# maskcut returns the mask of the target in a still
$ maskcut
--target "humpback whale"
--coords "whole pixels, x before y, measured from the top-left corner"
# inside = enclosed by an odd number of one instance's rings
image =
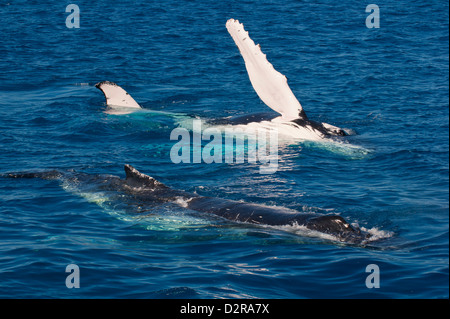
[[[288,85],[286,76],[277,71],[267,59],[260,46],[255,44],[244,27],[238,20],[230,19],[226,22],[226,28],[237,46],[244,60],[246,69],[251,83],[259,98],[270,108],[279,114],[252,114],[232,119],[226,124],[222,119],[215,123],[224,124],[244,125],[257,123],[263,128],[279,128],[282,133],[296,138],[308,140],[320,140],[328,137],[349,135],[345,130],[327,123],[316,122],[308,118],[304,110]],[[114,114],[126,114],[142,107],[120,86],[110,81],[103,81],[94,85],[103,92],[106,98],[106,102]]]
[[[117,200],[124,201],[130,206],[147,207],[143,210],[147,212],[158,204],[170,202],[199,213],[203,216],[213,215],[238,223],[268,226],[299,226],[311,231],[317,235],[324,234],[331,235],[333,239],[343,242],[361,244],[369,240],[372,235],[350,224],[342,217],[338,215],[329,215],[301,212],[283,207],[271,206],[220,198],[203,196],[171,188],[152,177],[142,173],[130,165],[124,165],[125,179],[111,175],[94,175],[81,173],[58,171],[53,171],[34,173],[8,173],[3,175],[10,178],[36,178],[69,181],[77,185],[86,184],[86,188],[91,191],[96,188],[104,192],[115,192]]]

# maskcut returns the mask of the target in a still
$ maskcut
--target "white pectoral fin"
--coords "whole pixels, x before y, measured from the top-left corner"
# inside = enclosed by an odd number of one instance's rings
[[[267,60],[266,56],[261,50],[260,46],[255,44],[242,24],[237,20],[231,19],[226,22],[227,29],[238,47],[243,58],[244,58],[245,64],[252,86],[262,101],[272,109],[281,114],[284,120],[291,120],[299,118],[302,111],[301,105],[291,90],[287,83],[287,78],[282,74],[274,69],[273,65]]]
[[[112,82],[108,81],[103,81],[96,84],[95,87],[99,89],[104,93],[106,100],[106,104],[111,107],[118,107],[137,108],[141,108],[137,102],[122,88],[118,85]]]

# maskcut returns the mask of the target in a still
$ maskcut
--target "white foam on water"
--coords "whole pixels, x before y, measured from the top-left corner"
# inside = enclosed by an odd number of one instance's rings
[[[389,231],[381,230],[376,227],[371,227],[373,228],[368,229],[364,227],[359,228],[364,232],[366,232],[370,234],[372,236],[366,240],[370,242],[371,242],[392,237],[393,237],[394,233],[395,232]]]
[[[262,133],[266,134],[266,138],[272,132],[277,132],[277,137],[276,141],[279,148],[283,148],[293,144],[299,144],[306,147],[324,150],[351,159],[361,159],[366,158],[372,154],[372,151],[359,145],[350,144],[345,138],[334,137],[324,138],[320,136],[314,131],[304,127],[298,126],[292,126],[269,121],[256,122],[243,125],[212,125],[202,120],[201,125],[202,131],[210,128],[214,128],[220,131],[222,135],[231,134],[237,140],[247,140],[253,142],[258,143],[258,136]],[[193,119],[186,118],[179,122],[180,126],[188,130],[192,131],[193,127]],[[270,145],[271,139],[267,138],[268,145]]]
[[[180,206],[184,208],[187,208],[188,206],[188,204],[190,200],[191,199],[187,199],[183,197],[176,197],[175,201],[174,202],[174,203],[179,205]]]
[[[334,242],[345,243],[345,241],[338,237],[331,234],[327,234],[322,232],[309,229],[305,226],[296,223],[292,225],[274,226],[270,226],[268,225],[264,227],[272,228],[304,237],[316,238]],[[375,242],[379,240],[388,238],[393,237],[394,233],[390,231],[381,230],[375,227],[368,229],[364,227],[360,227],[356,224],[352,224],[353,227],[358,228],[364,233],[370,234],[371,236],[362,240],[360,244],[364,245],[370,243]]]
[[[303,237],[307,237],[323,239],[328,241],[341,242],[343,242],[337,237],[332,235],[309,229],[305,226],[296,223],[292,225],[276,226],[269,226],[289,233],[292,233]]]

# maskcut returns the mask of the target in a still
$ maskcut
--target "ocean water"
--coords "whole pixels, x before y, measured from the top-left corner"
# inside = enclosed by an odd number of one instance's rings
[[[68,1],[7,1],[0,3],[0,173],[23,171],[72,170],[85,173],[124,176],[123,165],[128,163],[172,187],[204,195],[284,207],[312,213],[335,213],[373,233],[378,238],[362,246],[343,243],[321,236],[311,236],[294,229],[250,226],[191,214],[175,204],[141,210],[139,204],[127,205],[99,190],[62,181],[0,178],[0,298],[449,298],[449,122],[448,1],[379,1],[380,28],[366,27],[366,4],[356,1],[115,1],[73,1],[80,9],[79,29],[66,27]],[[269,110],[254,93],[238,50],[224,26],[229,18],[239,19],[276,69],[287,76],[290,86],[310,118],[355,131],[340,143],[284,141],[278,149],[278,170],[273,174],[260,174],[258,163],[172,163],[169,153],[175,142],[168,138],[185,114],[211,120]],[[93,86],[102,80],[114,81],[126,89],[146,110],[124,115],[107,114],[103,94]],[[66,288],[67,265],[79,266],[80,288]],[[368,288],[365,282],[375,275],[365,269],[370,265],[379,266],[379,288]]]

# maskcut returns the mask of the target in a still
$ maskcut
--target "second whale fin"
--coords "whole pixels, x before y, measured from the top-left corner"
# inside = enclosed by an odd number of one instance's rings
[[[137,109],[141,109],[140,105],[121,87],[115,83],[108,81],[103,81],[96,84],[95,87],[99,89],[104,93],[106,100],[106,104],[112,108],[117,107],[124,107]]]

